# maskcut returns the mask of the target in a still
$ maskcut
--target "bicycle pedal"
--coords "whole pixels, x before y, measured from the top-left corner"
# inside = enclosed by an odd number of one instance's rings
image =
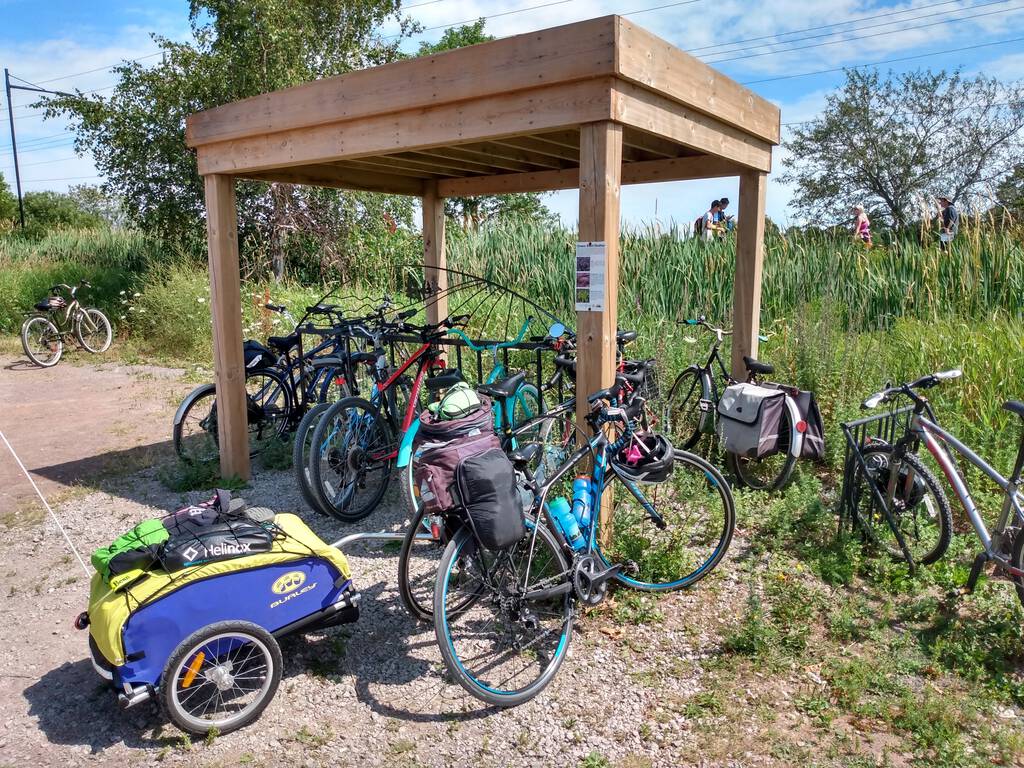
[[[623,565],[622,569],[627,575],[631,576],[635,576],[639,575],[640,569],[638,563],[632,560],[627,560]]]

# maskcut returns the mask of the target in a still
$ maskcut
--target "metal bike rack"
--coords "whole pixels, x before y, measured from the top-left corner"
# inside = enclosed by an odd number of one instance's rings
[[[858,525],[857,512],[853,491],[854,479],[859,467],[866,475],[869,469],[862,451],[869,441],[892,444],[901,436],[906,427],[907,421],[914,408],[912,404],[885,412],[840,424],[846,440],[843,469],[843,483],[837,509],[841,531],[848,517],[852,531]],[[873,486],[872,492],[880,508],[884,510],[888,524],[896,539],[911,572],[915,571],[917,566],[901,533],[877,488]]]
[[[348,546],[356,543],[376,541],[385,542],[390,542],[395,541],[400,542],[404,540],[405,536],[404,532],[379,531],[377,532],[366,532],[349,534],[329,545],[340,550],[344,550]],[[425,533],[416,535],[416,540],[434,540],[430,534]]]

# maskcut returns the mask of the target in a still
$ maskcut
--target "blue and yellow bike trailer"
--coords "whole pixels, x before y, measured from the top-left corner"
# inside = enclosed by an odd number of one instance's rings
[[[272,522],[278,533],[270,551],[202,564],[173,572],[137,569],[112,577],[109,584],[97,573],[92,580],[88,612],[79,618],[80,629],[88,625],[91,656],[96,671],[114,686],[123,709],[156,697],[175,725],[190,733],[229,732],[255,721],[272,699],[281,677],[282,659],[276,638],[295,631],[315,629],[356,621],[360,595],[354,590],[348,562],[340,550],[323,542],[294,514],[277,514]]]

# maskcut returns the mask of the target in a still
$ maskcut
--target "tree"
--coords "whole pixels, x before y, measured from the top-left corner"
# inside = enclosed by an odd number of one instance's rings
[[[0,223],[7,221],[14,221],[18,216],[18,208],[17,199],[10,189],[2,173],[0,173]]]
[[[81,93],[44,100],[49,115],[68,115],[76,130],[76,151],[89,151],[106,180],[103,191],[124,203],[125,213],[135,225],[198,250],[205,237],[203,183],[197,171],[196,158],[185,146],[185,118],[190,114],[242,98],[400,58],[398,47],[404,35],[415,28],[408,19],[401,19],[398,0],[190,0],[191,41],[181,43],[153,36],[164,57],[152,67],[129,61],[114,69],[118,82],[107,99]],[[294,230],[294,211],[303,210],[306,223],[315,218],[318,232],[336,234],[337,229],[319,218],[345,210],[348,223],[383,228],[385,219],[370,210],[349,193],[278,184],[246,183],[238,186],[239,237],[246,253],[269,257],[279,277],[283,272],[285,248],[297,248],[308,235]],[[390,197],[380,204],[394,221],[411,222],[412,205],[407,199]],[[401,33],[393,39],[382,38],[377,31],[387,18],[399,18]],[[353,254],[344,252],[336,265],[344,269]]]
[[[82,209],[70,195],[51,191],[27,192],[23,197],[26,222],[26,227],[36,234],[42,234],[49,230],[64,228],[79,228],[83,229],[105,227],[106,223],[98,214]]]
[[[1019,217],[1024,216],[1024,163],[1018,163],[1012,172],[1007,175],[997,187],[995,195],[997,204],[1005,209],[1015,216]]]
[[[851,206],[861,201],[869,210],[879,210],[897,227],[919,218],[921,200],[942,192],[959,202],[1001,178],[1021,155],[1024,120],[1024,88],[981,75],[970,79],[959,73],[922,71],[882,77],[877,71],[847,70],[845,86],[828,96],[822,116],[796,129],[786,146],[790,153],[784,162],[787,173],[781,178],[797,188],[792,203],[803,214],[828,224],[849,218]]]
[[[70,186],[68,196],[80,210],[96,217],[112,227],[122,227],[126,222],[123,202],[97,185],[83,185]]]
[[[512,193],[514,194],[445,198],[445,211],[447,216],[461,222],[464,230],[475,229],[488,220],[504,218],[518,218],[553,221],[556,216],[542,203],[542,195],[535,193]],[[417,56],[424,56],[489,41],[495,38],[485,32],[485,19],[481,18],[472,24],[447,29],[437,43],[420,42]]]

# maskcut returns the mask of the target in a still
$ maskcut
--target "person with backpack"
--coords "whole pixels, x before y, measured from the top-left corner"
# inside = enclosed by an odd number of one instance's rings
[[[719,229],[719,225],[717,221],[717,216],[721,209],[721,205],[720,200],[713,200],[709,210],[695,221],[694,226],[695,236],[706,240],[712,240]]]

